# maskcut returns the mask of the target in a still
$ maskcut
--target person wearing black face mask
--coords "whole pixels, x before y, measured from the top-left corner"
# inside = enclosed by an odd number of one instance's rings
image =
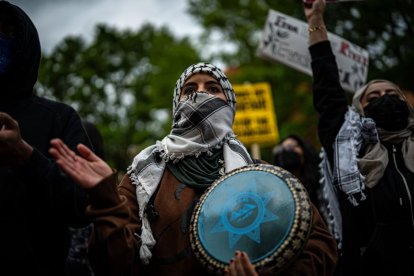
[[[325,153],[322,178],[325,184],[330,187],[338,201],[339,211],[334,215],[335,221],[340,222],[341,239],[342,245],[340,263],[337,270],[337,275],[414,275],[414,113],[413,108],[397,85],[387,80],[372,80],[356,91],[353,97],[352,106],[348,106],[347,98],[340,84],[337,65],[328,38],[323,16],[325,9],[325,1],[317,0],[311,5],[306,5],[304,11],[309,24],[309,48],[312,60],[314,105],[320,114],[318,134]]]
[[[308,192],[312,202],[318,207],[317,190],[319,178],[318,173],[318,164],[319,160],[318,153],[313,146],[297,135],[291,134],[282,139],[277,146],[274,147],[272,151],[273,157],[273,164],[287,170],[297,177],[303,184]]]
[[[273,152],[274,154],[274,164],[292,172],[298,171],[301,167],[303,163],[303,159],[302,155],[297,152],[292,148],[286,148],[282,146],[279,147],[277,151]]]
[[[374,99],[367,105],[364,109],[365,116],[373,119],[377,127],[385,130],[392,131],[398,131],[406,128],[408,124],[408,120],[410,113],[407,102],[404,100],[400,99],[399,95],[390,95],[386,92],[384,95]]]
[[[38,35],[34,24],[22,9],[6,1],[0,1],[0,222],[0,275],[65,275],[65,264],[70,243],[69,227],[80,227],[88,223],[84,213],[88,200],[85,192],[61,171],[48,152],[50,139],[58,137],[64,140],[75,150],[77,143],[90,143],[79,116],[73,108],[65,104],[37,96],[32,92],[36,81],[41,53]]]

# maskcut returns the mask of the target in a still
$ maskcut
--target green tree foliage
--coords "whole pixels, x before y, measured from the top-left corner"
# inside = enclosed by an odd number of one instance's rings
[[[311,78],[284,65],[261,60],[255,55],[269,9],[273,9],[300,19],[304,20],[302,0],[188,0],[189,11],[204,28],[206,32],[197,43],[201,47],[199,52],[187,38],[177,39],[165,28],[157,29],[148,24],[136,31],[120,31],[104,25],[97,26],[94,39],[88,44],[80,37],[68,37],[59,44],[52,53],[43,55],[38,82],[36,89],[38,94],[52,97],[70,104],[78,110],[82,117],[96,124],[103,134],[108,161],[115,168],[124,171],[136,152],[164,136],[170,129],[172,92],[177,77],[189,64],[199,61],[202,52],[203,60],[219,61],[229,68],[228,74],[232,83],[257,82],[269,82],[272,88],[280,136],[295,133],[304,137],[315,145],[319,145],[316,134],[317,115],[312,106],[311,87]],[[414,91],[411,75],[414,58],[413,0],[366,0],[358,2],[328,4],[326,16],[327,29],[370,51],[370,68],[368,78],[387,78],[395,81],[404,88]],[[264,148],[262,153],[264,160],[270,160],[270,151]],[[215,53],[209,53],[204,46],[214,45]],[[225,50],[228,43],[234,51]]]
[[[103,135],[107,160],[115,168],[124,172],[132,160],[133,154],[166,135],[171,126],[171,118],[172,96],[175,82],[183,70],[190,64],[199,61],[199,55],[187,38],[177,39],[165,28],[157,29],[150,25],[146,25],[137,31],[121,31],[100,24],[96,29],[96,34],[92,42],[86,43],[81,37],[68,37],[57,46],[52,53],[43,55],[39,76],[39,81],[36,87],[38,94],[52,97],[72,105],[80,114],[83,118],[96,124]]]
[[[272,64],[260,60],[255,55],[261,36],[269,9],[281,12],[305,21],[303,10],[302,1],[282,0],[275,1],[267,0],[188,0],[190,6],[189,11],[205,29],[204,40],[208,42],[215,36],[226,42],[231,43],[236,50],[232,53],[216,54],[215,58],[221,59],[226,63],[239,69],[236,77],[232,77],[233,82],[246,82],[266,81],[271,83],[281,137],[293,132],[303,136],[317,145],[316,132],[317,116],[313,110],[310,89],[312,79],[281,64]],[[328,30],[368,50],[370,54],[370,64],[368,78],[385,78],[393,80],[404,88],[414,91],[411,67],[414,63],[414,26],[413,22],[414,6],[412,0],[366,0],[358,2],[348,2],[331,4],[327,4],[326,20]]]
[[[379,78],[388,79],[395,82],[405,89],[414,91],[414,84],[412,77],[414,58],[414,0],[364,0],[366,1],[329,5],[327,15],[327,21],[328,29],[360,46],[368,49],[370,56],[370,61],[368,79]]]

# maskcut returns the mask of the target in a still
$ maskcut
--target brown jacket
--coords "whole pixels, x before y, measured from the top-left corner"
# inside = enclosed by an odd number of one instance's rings
[[[140,242],[135,233],[140,233],[140,220],[138,214],[138,207],[135,189],[128,176],[124,177],[120,184],[116,186],[116,176],[112,175],[90,191],[91,205],[88,209],[88,214],[94,219],[94,231],[92,235],[89,252],[91,261],[97,275],[208,275],[207,271],[198,263],[191,253],[188,229],[193,204],[198,195],[195,189],[181,185],[170,171],[166,168],[153,202],[156,214],[154,219],[150,221],[153,234],[157,243],[151,251],[153,255],[149,265],[142,265],[139,256],[139,248]],[[308,242],[299,258],[281,275],[332,275],[337,261],[337,246],[316,208],[313,205],[313,225]]]

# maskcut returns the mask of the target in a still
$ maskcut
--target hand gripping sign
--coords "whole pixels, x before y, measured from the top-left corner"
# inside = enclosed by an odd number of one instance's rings
[[[310,67],[311,59],[308,48],[309,35],[308,30],[308,24],[304,22],[274,10],[270,10],[267,19],[260,44],[257,51],[257,55],[262,58],[267,60],[279,62],[311,76],[312,72]],[[338,66],[341,84],[344,89],[353,93],[366,82],[368,71],[369,56],[368,51],[332,33],[328,33],[328,37],[331,43],[333,52],[334,52]]]

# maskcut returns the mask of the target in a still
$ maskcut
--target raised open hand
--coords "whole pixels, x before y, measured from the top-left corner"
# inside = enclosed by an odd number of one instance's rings
[[[49,152],[55,160],[59,167],[83,188],[88,189],[95,187],[102,180],[112,174],[112,170],[108,164],[93,153],[89,148],[82,144],[78,144],[77,148],[80,154],[78,155],[67,147],[61,139],[53,139],[51,142],[51,146]]]

